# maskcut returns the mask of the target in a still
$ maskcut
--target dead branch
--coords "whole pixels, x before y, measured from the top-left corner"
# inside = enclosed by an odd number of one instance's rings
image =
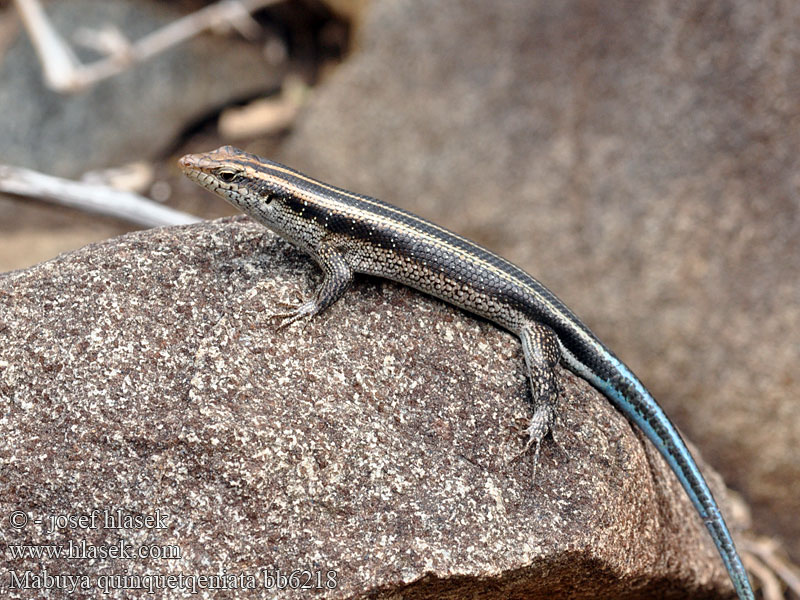
[[[56,177],[20,167],[0,164],[0,192],[4,192],[46,201],[86,211],[118,218],[147,227],[190,224],[201,221],[198,217],[163,206],[135,193],[118,190],[104,185],[90,184]]]
[[[60,93],[73,93],[86,89],[97,82],[115,75],[205,31],[225,26],[234,28],[244,35],[250,37],[258,30],[258,26],[250,15],[255,11],[282,0],[222,0],[177,20],[134,42],[129,42],[121,32],[113,28],[81,33],[82,40],[105,52],[107,56],[91,64],[83,64],[75,55],[68,44],[53,26],[38,0],[14,0],[42,66],[45,83],[51,89]]]

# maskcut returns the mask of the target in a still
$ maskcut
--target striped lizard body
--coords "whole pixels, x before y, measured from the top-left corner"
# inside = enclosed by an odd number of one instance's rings
[[[677,429],[637,377],[552,292],[522,269],[475,243],[418,216],[384,202],[323,183],[277,163],[227,146],[209,153],[183,156],[179,165],[190,179],[219,195],[311,256],[320,265],[325,278],[312,297],[287,313],[276,315],[282,319],[282,326],[317,314],[343,296],[355,273],[380,276],[415,288],[498,324],[520,337],[532,393],[533,409],[526,448],[535,446],[534,471],[542,441],[554,425],[558,392],[554,369],[559,362],[597,388],[615,407],[644,432],[668,462],[712,536],[740,599],[754,599],[748,577],[716,501]]]

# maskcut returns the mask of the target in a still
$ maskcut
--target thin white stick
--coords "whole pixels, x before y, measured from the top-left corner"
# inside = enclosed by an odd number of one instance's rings
[[[106,186],[84,183],[43,174],[29,169],[7,165],[0,165],[0,191],[46,201],[86,211],[119,218],[147,227],[190,224],[202,221],[199,217],[163,206],[135,193],[122,191]]]
[[[133,43],[129,43],[108,56],[88,65],[82,64],[72,52],[69,46],[51,24],[38,0],[14,0],[42,65],[46,84],[49,88],[61,93],[73,93],[84,89],[103,79],[116,75],[135,63],[142,62],[169,48],[193,37],[206,30],[224,25],[233,26],[244,34],[252,33],[255,25],[250,15],[254,11],[283,0],[222,0],[175,21]]]
[[[743,549],[754,557],[758,558],[762,563],[764,568],[782,582],[796,595],[800,595],[800,573],[797,566],[791,563],[783,556],[784,552],[776,541],[768,538],[752,539],[744,538],[742,542]],[[765,598],[783,598],[782,590],[778,584],[778,593],[769,595],[765,593]],[[767,579],[764,575],[760,573],[760,578]]]
[[[80,63],[68,45],[53,27],[38,0],[15,0],[17,9],[30,36],[33,45],[43,69],[43,75],[47,86],[57,91],[69,89],[74,72],[79,68]]]

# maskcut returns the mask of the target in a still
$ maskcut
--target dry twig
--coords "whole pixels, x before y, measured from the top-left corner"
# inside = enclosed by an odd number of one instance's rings
[[[148,227],[189,224],[201,221],[198,217],[163,206],[135,193],[122,191],[102,185],[84,183],[47,175],[28,169],[7,165],[0,165],[0,192],[4,192],[47,201],[66,206],[122,219]]]
[[[783,588],[785,587],[792,591],[796,596],[800,597],[800,572],[797,566],[790,563],[785,557],[780,545],[775,541],[769,538],[749,539],[742,540],[742,546],[749,559],[748,567],[762,583],[762,593],[765,600],[780,600],[784,598]]]
[[[258,26],[252,18],[250,13],[282,0],[222,0],[175,21],[135,42],[129,42],[121,32],[112,28],[91,32],[83,31],[80,37],[85,42],[107,53],[106,57],[87,65],[81,63],[66,42],[52,25],[38,0],[14,0],[43,68],[44,79],[48,87],[60,93],[72,93],[85,89],[97,82],[115,75],[166,50],[207,30],[224,26],[233,27],[246,36],[251,36],[258,30]]]

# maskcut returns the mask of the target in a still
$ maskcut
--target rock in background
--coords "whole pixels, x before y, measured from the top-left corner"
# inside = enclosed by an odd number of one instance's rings
[[[245,43],[236,36],[201,36],[133,67],[120,75],[101,82],[83,93],[67,97],[47,89],[42,81],[41,68],[26,33],[21,28],[16,42],[6,50],[0,68],[0,162],[27,167],[62,176],[75,177],[89,170],[160,156],[190,124],[229,103],[278,87],[284,65],[268,65],[257,45]],[[117,27],[131,40],[136,40],[181,17],[184,13],[167,3],[144,0],[117,0],[102,2],[87,0],[62,0],[46,4],[47,14],[62,37],[72,43],[73,33],[80,28],[100,29],[108,24]],[[97,58],[96,54],[82,50],[79,55],[85,63]]]
[[[481,241],[548,283],[639,374],[683,430],[752,505],[760,531],[779,535],[800,558],[800,418],[795,401],[800,395],[800,159],[800,39],[800,4],[786,1],[762,2],[562,2],[375,0],[365,23],[359,51],[319,92],[282,158],[322,179],[402,205]]]

